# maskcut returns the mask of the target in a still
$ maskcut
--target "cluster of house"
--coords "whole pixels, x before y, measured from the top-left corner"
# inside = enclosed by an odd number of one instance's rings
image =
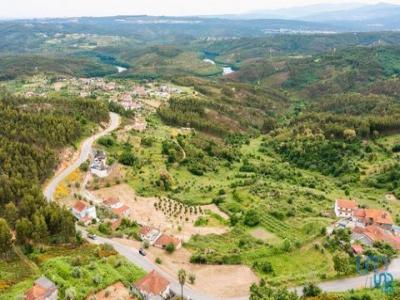
[[[155,228],[147,226],[141,226],[139,230],[139,235],[141,240],[148,243],[150,245],[159,248],[164,249],[170,244],[174,245],[175,249],[178,249],[182,247],[182,241],[178,238],[171,235],[168,235],[163,233],[159,230]]]
[[[170,282],[165,278],[154,270],[135,283],[131,284],[130,290],[133,295],[138,295],[141,299],[152,300],[159,300],[168,299],[174,295],[170,288]],[[45,277],[41,277],[35,281],[33,286],[25,293],[24,298],[26,300],[58,300],[58,289],[56,285],[50,280]]]
[[[93,153],[93,158],[92,162],[90,166],[90,172],[98,177],[103,178],[108,176],[108,173],[109,169],[107,165],[107,160],[106,156],[104,152],[99,150],[94,150]]]
[[[142,109],[143,108],[143,104],[142,106],[141,102],[134,100],[132,94],[126,92],[118,96],[118,103],[126,110],[136,110],[138,111]]]
[[[398,227],[394,224],[393,219],[390,213],[380,209],[360,208],[357,202],[353,200],[343,199],[338,199],[335,203],[335,213],[337,217],[342,218],[332,227],[328,228],[328,233],[332,232],[334,228],[348,228],[352,231],[351,238],[353,251],[357,254],[362,253],[363,249],[361,245],[371,246],[376,242],[383,242],[389,244],[396,250],[400,250],[400,232]]]
[[[83,223],[83,224],[87,225],[91,224],[93,220],[97,220],[96,207],[87,202],[81,200],[77,200],[71,209],[72,213],[78,221]],[[122,202],[116,197],[112,197],[103,201],[103,205],[112,211],[118,218],[111,220],[113,227],[117,227],[121,219],[125,217],[129,217],[130,213],[130,208]]]

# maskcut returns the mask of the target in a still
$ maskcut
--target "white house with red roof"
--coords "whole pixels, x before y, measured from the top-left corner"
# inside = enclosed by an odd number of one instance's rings
[[[353,212],[357,209],[358,209],[358,205],[356,201],[352,200],[342,199],[337,199],[335,203],[335,208],[334,208],[336,216],[339,217],[351,218],[353,216]]]
[[[112,210],[114,214],[115,214],[120,217],[129,217],[130,213],[130,208],[122,202],[120,201],[118,197],[111,197],[103,201],[103,204]]]
[[[141,226],[139,230],[139,235],[142,241],[146,241],[147,242],[151,245],[155,244],[153,243],[163,234],[158,229],[147,226]]]
[[[79,200],[77,200],[71,209],[72,213],[78,221],[80,221],[84,223],[85,224],[89,224],[92,220],[97,218],[96,210],[95,206],[91,205],[86,202]]]
[[[146,300],[151,300],[166,299],[171,296],[172,293],[170,289],[170,282],[154,270],[153,270],[140,280],[135,283],[133,287],[135,291],[140,293]]]

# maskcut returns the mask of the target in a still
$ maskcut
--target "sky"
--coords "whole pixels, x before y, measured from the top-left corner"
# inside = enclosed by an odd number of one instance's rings
[[[174,16],[197,15],[222,14],[229,14],[246,12],[256,10],[274,9],[315,4],[320,3],[343,3],[343,0],[266,0],[0,0],[0,18],[29,18],[52,17],[102,16],[123,15],[136,15],[140,14]],[[375,3],[382,1],[390,3],[400,4],[400,0],[355,0],[350,2]],[[348,3],[351,1],[344,1]]]

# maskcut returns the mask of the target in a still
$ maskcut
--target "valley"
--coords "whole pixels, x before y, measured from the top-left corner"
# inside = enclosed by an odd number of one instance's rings
[[[349,30],[364,23],[335,24],[296,20],[183,17],[120,16],[116,17],[15,20],[0,21],[0,233],[0,299],[28,299],[44,281],[62,300],[113,298],[112,289],[125,299],[145,299],[148,295],[146,282],[154,280],[160,284],[159,298],[175,300],[269,300],[273,299],[292,300],[391,300],[400,297],[399,279],[400,223],[400,33],[396,31]],[[377,275],[384,276],[385,283],[375,284]],[[386,289],[390,275],[390,294]]]

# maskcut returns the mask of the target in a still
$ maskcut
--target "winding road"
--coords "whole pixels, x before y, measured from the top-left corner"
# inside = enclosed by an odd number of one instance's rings
[[[84,162],[88,159],[90,154],[92,150],[92,146],[95,141],[101,137],[106,135],[110,133],[119,127],[121,120],[120,116],[118,114],[110,112],[110,122],[107,128],[100,132],[88,138],[84,141],[80,147],[79,157],[66,168],[54,176],[44,189],[44,195],[48,201],[52,201],[55,192],[58,185],[74,171]]]
[[[88,159],[91,152],[93,144],[97,139],[110,133],[119,127],[121,120],[120,116],[114,113],[110,113],[110,122],[107,128],[86,139],[80,146],[80,150],[79,157],[66,168],[57,174],[53,178],[44,189],[44,195],[48,201],[52,201],[55,192],[58,185],[74,171],[84,162]],[[111,244],[119,254],[123,256],[133,263],[147,271],[155,270],[170,281],[172,291],[178,294],[180,293],[180,286],[177,280],[170,274],[159,268],[159,266],[138,253],[138,249],[126,246],[115,240],[99,237],[95,240],[88,239],[89,242],[97,244],[106,243]],[[326,292],[340,292],[352,289],[359,289],[371,286],[372,275],[367,275],[325,282],[318,284],[321,289]],[[184,291],[185,296],[193,300],[248,300],[249,297],[225,298],[216,298],[199,291],[194,290],[186,285]],[[396,280],[400,279],[400,258],[396,258],[391,263],[387,271],[391,273]],[[302,287],[299,287],[290,289],[302,295]],[[79,229],[87,236],[87,234],[83,228]]]

